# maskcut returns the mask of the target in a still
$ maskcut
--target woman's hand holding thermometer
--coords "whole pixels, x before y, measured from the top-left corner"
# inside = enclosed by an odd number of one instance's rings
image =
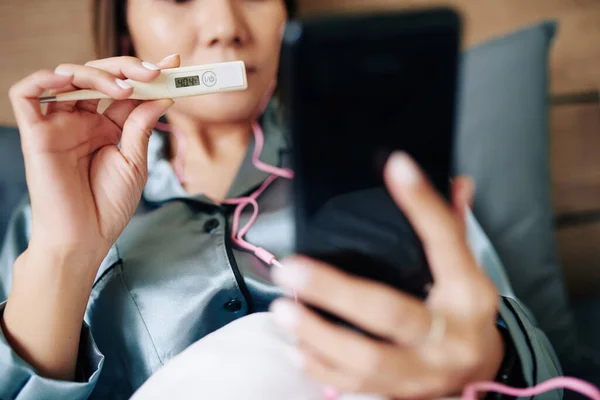
[[[140,88],[154,87],[151,83],[171,75],[163,73],[181,66],[179,55],[163,59],[155,66],[133,57],[118,57],[91,61],[85,65],[69,64],[59,66],[55,71],[41,70],[30,75],[11,87],[10,98],[19,129],[25,162],[32,217],[31,237],[27,249],[16,262],[12,288],[3,317],[3,329],[10,338],[18,338],[20,353],[27,362],[47,377],[65,380],[74,379],[82,320],[93,283],[102,260],[131,218],[139,202],[147,177],[148,142],[157,120],[173,103],[174,93],[163,99],[142,101],[129,98],[135,93],[155,94],[162,98],[170,90],[167,83],[162,85],[162,91],[144,91]],[[102,113],[97,113],[99,98],[74,101],[57,101],[47,104],[47,112],[43,112],[38,98],[45,93],[54,94],[59,100],[68,92],[81,94],[81,89],[115,99]],[[177,75],[179,90],[190,92],[196,83],[196,74],[186,70],[185,75]],[[202,84],[202,74],[198,78]]]
[[[247,86],[246,68],[243,61],[233,61],[220,63],[181,67],[161,70],[159,76],[151,82],[145,82],[128,79],[124,81],[133,87],[133,93],[127,98],[137,100],[154,100],[168,98],[188,97],[220,92],[245,90]],[[62,101],[73,101],[112,98],[109,95],[95,90],[78,90],[51,96],[40,97],[40,103]]]

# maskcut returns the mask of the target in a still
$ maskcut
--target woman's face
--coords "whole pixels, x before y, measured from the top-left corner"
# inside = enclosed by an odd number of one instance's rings
[[[170,54],[177,53],[181,55],[182,66],[241,60],[245,62],[247,70],[248,90],[177,99],[174,109],[200,121],[216,123],[244,121],[254,117],[262,100],[276,78],[281,42],[281,33],[288,14],[282,0],[127,0],[127,23],[137,58],[155,62]]]

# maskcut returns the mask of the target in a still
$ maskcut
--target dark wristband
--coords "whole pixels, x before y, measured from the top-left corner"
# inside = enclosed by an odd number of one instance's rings
[[[495,382],[509,386],[519,388],[527,387],[523,377],[521,362],[517,351],[509,331],[506,325],[499,315],[497,323],[497,328],[502,338],[504,345],[504,356],[497,375],[496,374]],[[493,392],[495,393],[490,393],[484,398],[487,400],[510,400],[515,399],[515,397]]]

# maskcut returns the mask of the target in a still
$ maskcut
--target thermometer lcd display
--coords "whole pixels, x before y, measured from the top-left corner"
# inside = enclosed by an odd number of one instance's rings
[[[193,86],[199,86],[200,84],[199,75],[194,75],[196,76],[179,77],[174,79],[176,88],[190,87]]]

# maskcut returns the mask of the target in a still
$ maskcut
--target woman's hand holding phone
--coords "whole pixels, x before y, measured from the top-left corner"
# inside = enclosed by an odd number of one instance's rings
[[[283,261],[284,269],[274,269],[274,281],[284,287],[295,291],[301,300],[338,316],[386,341],[378,341],[327,321],[306,307],[285,299],[275,301],[271,308],[282,325],[291,330],[299,340],[298,358],[306,371],[317,379],[344,392],[358,392],[384,395],[393,398],[432,398],[456,395],[467,383],[480,380],[493,380],[500,366],[504,352],[502,338],[496,327],[497,308],[499,299],[494,286],[483,270],[479,268],[467,244],[464,217],[473,195],[473,183],[467,178],[453,180],[451,207],[434,189],[414,161],[405,154],[393,154],[388,162],[385,171],[386,184],[393,198],[407,217],[422,241],[435,283],[426,302],[382,284],[348,275],[336,268],[304,257],[296,257]]]

